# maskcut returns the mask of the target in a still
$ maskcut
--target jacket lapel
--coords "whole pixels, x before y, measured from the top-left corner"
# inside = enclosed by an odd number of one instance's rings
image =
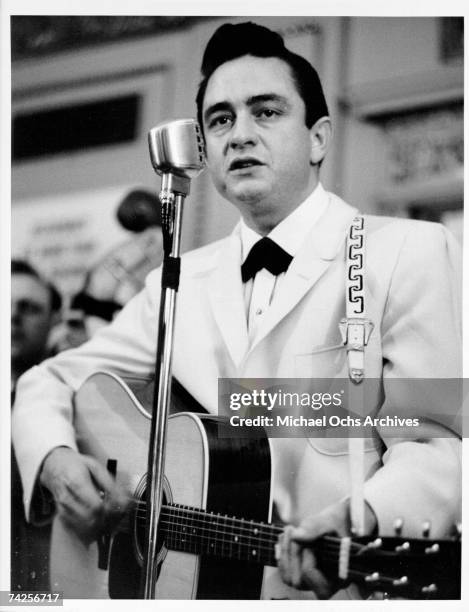
[[[243,289],[240,270],[241,258],[241,244],[238,225],[232,234],[222,243],[215,266],[208,279],[208,294],[214,317],[235,366],[239,367],[244,359],[259,343],[296,305],[321,277],[335,258],[345,239],[347,230],[357,210],[330,193],[330,202],[325,212],[315,225],[304,244],[293,260],[257,335],[250,348],[249,343]]]
[[[273,302],[250,348],[251,352],[261,341],[298,303],[302,298],[314,285],[329,267],[345,240],[347,229],[357,211],[335,196],[331,194],[329,205],[325,212],[315,225],[304,244],[295,257],[286,273]]]
[[[248,346],[248,336],[246,314],[245,310],[243,288],[240,269],[241,259],[241,244],[238,226],[223,244],[217,256],[216,266],[208,280],[208,294],[214,317],[234,364],[238,367],[247,352]]]

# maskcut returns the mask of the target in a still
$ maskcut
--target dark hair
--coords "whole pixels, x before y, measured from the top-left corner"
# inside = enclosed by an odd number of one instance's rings
[[[43,278],[34,267],[24,260],[20,259],[11,259],[11,275],[18,274],[22,274],[30,276],[34,278],[42,284],[50,292],[50,300],[51,310],[55,312],[60,310],[62,305],[62,299],[60,294],[53,284]]]
[[[158,197],[150,192],[136,189],[129,192],[120,203],[117,212],[117,219],[124,228],[135,233],[139,233],[152,226],[161,226],[161,206]]]
[[[265,58],[270,57],[276,57],[286,62],[290,67],[295,85],[305,105],[306,110],[305,123],[309,129],[318,119],[329,114],[321,83],[317,72],[307,60],[287,49],[281,35],[263,26],[250,22],[238,24],[224,24],[217,29],[208,43],[204,53],[201,69],[202,77],[196,98],[198,122],[203,130],[202,106],[209,79],[215,70],[224,63],[243,56],[248,55]]]

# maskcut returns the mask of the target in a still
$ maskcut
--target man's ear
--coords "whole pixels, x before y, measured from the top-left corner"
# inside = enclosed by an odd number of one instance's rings
[[[310,129],[311,147],[310,160],[313,165],[320,163],[324,158],[329,148],[330,143],[332,139],[332,127],[330,118],[327,115],[317,120]]]

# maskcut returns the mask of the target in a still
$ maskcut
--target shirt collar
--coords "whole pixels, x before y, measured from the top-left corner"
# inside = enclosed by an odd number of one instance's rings
[[[320,182],[306,200],[276,226],[267,236],[273,240],[293,257],[294,257],[299,250],[306,237],[327,207],[328,200],[326,192]],[[242,261],[244,262],[255,243],[263,237],[247,226],[242,218],[240,231],[242,248]]]

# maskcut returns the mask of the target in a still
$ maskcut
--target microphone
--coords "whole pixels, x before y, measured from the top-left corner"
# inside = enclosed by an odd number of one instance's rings
[[[166,192],[179,193],[185,196],[189,193],[190,180],[198,175],[203,169],[205,165],[205,153],[203,137],[199,126],[196,120],[189,118],[162,122],[149,131],[149,145],[151,162],[154,169],[162,178],[162,191]]]
[[[167,422],[171,398],[172,357],[175,322],[176,295],[179,287],[181,261],[180,254],[180,245],[183,202],[189,191],[191,179],[197,176],[202,170],[205,164],[204,145],[200,129],[195,119],[180,119],[159,124],[149,132],[149,145],[151,162],[155,171],[162,176],[162,183],[159,197],[162,205],[162,229],[164,256],[161,278],[161,294],[159,307],[158,334],[155,368],[155,382],[153,398],[153,409],[150,432],[147,477],[147,505],[148,509],[145,532],[145,548],[143,557],[142,588],[145,599],[154,599],[158,572],[157,562],[160,508],[162,503]]]

